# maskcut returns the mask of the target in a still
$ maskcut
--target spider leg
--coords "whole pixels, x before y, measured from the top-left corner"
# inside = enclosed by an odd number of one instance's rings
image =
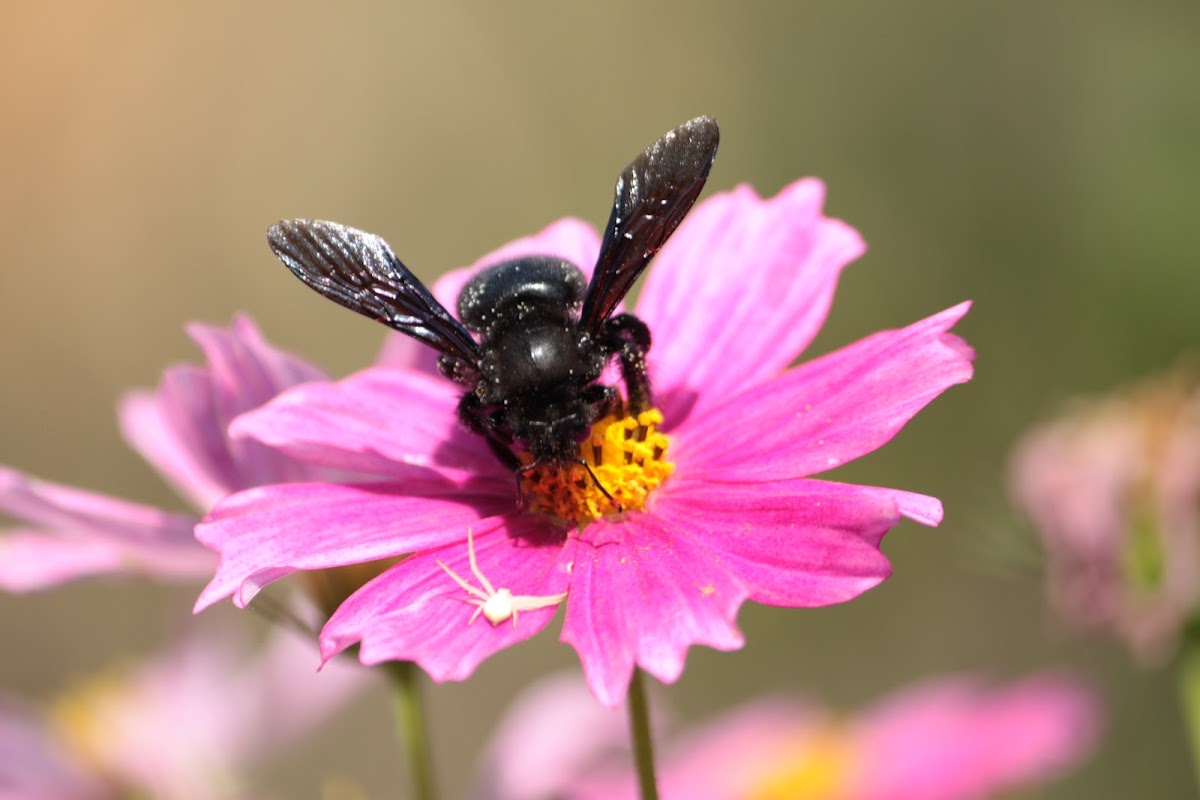
[[[567,598],[568,594],[564,592],[556,595],[542,596],[520,596],[514,597],[512,605],[514,610],[514,616],[517,611],[528,611],[535,610],[559,604]]]
[[[468,528],[468,534],[467,538],[469,561],[473,575],[479,580],[481,585],[489,597],[496,594],[496,590],[488,580],[482,573],[478,566],[475,553],[473,546],[473,533],[471,528]]]
[[[488,595],[484,594],[480,589],[469,584],[460,576],[440,560],[435,562],[462,588],[482,602],[486,602]]]

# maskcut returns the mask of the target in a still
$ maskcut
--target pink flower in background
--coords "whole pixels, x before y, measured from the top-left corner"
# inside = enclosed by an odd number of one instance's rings
[[[599,706],[588,687],[575,670],[542,677],[523,690],[508,708],[483,752],[474,787],[469,796],[473,800],[545,800],[565,797],[564,792],[611,757],[629,759],[629,724],[622,710]],[[654,724],[656,734],[661,733],[662,725]]]
[[[367,674],[356,666],[339,660],[328,674],[317,675],[306,664],[313,646],[286,631],[279,631],[256,653],[233,645],[230,637],[197,632],[174,647],[129,671],[104,676],[59,699],[49,710],[38,710],[10,701],[0,701],[0,798],[7,800],[115,800],[133,796],[178,800],[203,800],[264,796],[244,785],[248,768],[281,753],[316,728],[368,684]]]
[[[1195,611],[1200,594],[1200,532],[1196,510],[1200,507],[1200,392],[1180,378],[1146,385],[1133,392],[1098,401],[1029,432],[1016,447],[1010,470],[1013,502],[1030,517],[1043,539],[1048,559],[1047,572],[1052,602],[1066,618],[1082,626],[1109,629],[1144,658],[1157,661],[1172,652],[1177,633]]]
[[[743,601],[806,608],[847,601],[881,582],[891,571],[879,541],[903,516],[934,526],[943,514],[937,499],[902,491],[808,478],[866,454],[890,440],[910,418],[943,390],[971,378],[971,350],[949,330],[968,310],[964,303],[904,328],[880,333],[795,368],[787,368],[814,338],[827,315],[840,270],[864,250],[857,231],[822,214],[824,186],[806,179],[765,200],[745,186],[700,203],[655,259],[635,311],[653,333],[649,364],[659,415],[594,427],[592,447],[614,448],[614,463],[635,464],[645,493],[618,515],[590,514],[556,505],[550,515],[517,508],[513,473],[500,465],[481,438],[460,429],[455,413],[460,389],[418,368],[374,368],[337,382],[302,386],[236,421],[231,431],[316,465],[379,475],[385,480],[368,484],[315,482],[262,486],[220,502],[196,535],[222,555],[216,575],[197,603],[198,610],[229,596],[242,607],[264,586],[297,570],[320,569],[412,553],[345,601],[321,632],[326,659],[357,643],[363,663],[415,660],[436,680],[463,679],[488,655],[539,632],[565,599],[563,639],[577,650],[593,693],[608,706],[620,702],[636,665],[666,683],[679,678],[691,644],[731,650],[744,643],[735,618]],[[583,223],[567,219],[483,259],[472,270],[518,255],[554,255],[584,266],[595,262],[600,239]],[[470,269],[444,278],[434,291],[449,306]],[[384,355],[392,364],[421,364],[401,347]],[[577,490],[565,484],[545,493],[551,503]],[[489,617],[470,622],[480,603],[491,598]]]
[[[237,316],[228,328],[197,324],[188,325],[188,334],[205,354],[206,366],[180,365],[166,370],[156,391],[132,391],[120,403],[119,418],[126,440],[202,513],[227,494],[259,484],[328,475],[298,463],[255,442],[229,439],[226,428],[234,417],[267,401],[289,386],[326,377],[317,368],[266,343],[250,317]],[[195,580],[212,572],[213,555],[194,540],[193,530],[199,514],[171,512],[32,478],[16,470],[0,467],[0,510],[24,524],[0,536],[0,587],[16,593],[46,588],[80,578],[104,574],[139,574],[167,580]]]
[[[1070,679],[1044,675],[992,690],[968,679],[943,679],[908,689],[848,718],[789,697],[761,698],[668,741],[661,754],[659,773],[660,796],[668,800],[977,800],[1056,779],[1081,763],[1092,752],[1100,730],[1099,710],[1092,694]],[[618,800],[638,797],[636,777],[628,770],[629,754],[617,751],[617,728],[624,716],[592,704],[581,685],[572,693],[561,679],[551,687],[537,686],[518,699],[500,726],[485,755],[473,800]]]

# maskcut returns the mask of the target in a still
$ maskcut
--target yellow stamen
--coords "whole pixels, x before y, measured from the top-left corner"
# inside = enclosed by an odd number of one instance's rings
[[[812,800],[839,800],[853,795],[854,771],[856,760],[853,746],[846,736],[835,729],[818,732],[815,737],[792,743],[775,754],[775,765],[764,769],[750,778],[745,797],[749,800],[792,800],[797,797]]]
[[[49,719],[58,738],[78,759],[111,786],[113,796],[125,799],[159,797],[157,778],[142,773],[140,765],[155,757],[155,753],[144,753],[145,748],[156,746],[148,736],[158,731],[163,737],[169,735],[166,716],[160,718],[162,697],[157,697],[163,686],[156,681],[167,676],[153,669],[149,671],[136,671],[130,667],[116,666],[78,685],[54,700],[49,707]],[[202,739],[192,743],[187,751],[187,763],[173,763],[170,758],[179,748],[157,754],[163,764],[153,763],[162,770],[155,775],[170,782],[202,777],[212,797],[224,797],[236,795],[234,778],[226,770],[223,760],[216,751],[208,752]],[[188,686],[180,684],[176,691],[185,692]],[[143,783],[149,778],[154,786]],[[182,676],[170,676],[173,681]]]
[[[665,458],[670,439],[656,429],[663,419],[660,411],[652,409],[633,416],[620,418],[610,415],[594,423],[589,438],[580,445],[579,456],[586,461],[595,477],[595,481],[583,465],[567,463],[533,469],[522,478],[525,500],[534,511],[549,514],[579,526],[618,511],[596,484],[597,480],[624,510],[642,510],[651,492],[665,481],[675,466]]]
[[[111,761],[110,743],[112,722],[120,717],[120,710],[128,701],[130,688],[127,675],[123,671],[114,669],[79,685],[54,700],[50,708],[50,718],[61,737],[83,761],[98,772],[108,774]]]

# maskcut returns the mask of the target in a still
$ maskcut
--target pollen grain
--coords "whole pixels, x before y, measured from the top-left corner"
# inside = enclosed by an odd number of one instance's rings
[[[568,463],[530,470],[522,479],[523,492],[533,511],[548,514],[581,526],[607,515],[630,510],[643,510],[650,494],[669,477],[675,466],[665,458],[670,439],[657,429],[664,418],[659,410],[651,409],[631,417],[606,416],[594,424],[588,438],[580,444],[579,455],[586,464]],[[600,486],[620,505],[616,508]]]

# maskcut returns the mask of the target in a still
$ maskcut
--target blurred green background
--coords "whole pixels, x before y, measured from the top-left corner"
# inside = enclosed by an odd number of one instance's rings
[[[884,543],[896,573],[885,585],[847,606],[811,612],[745,607],[746,649],[734,654],[693,651],[685,677],[664,694],[691,720],[766,690],[795,690],[850,708],[919,677],[970,670],[1005,679],[1048,666],[1069,666],[1090,677],[1110,701],[1110,734],[1095,760],[1046,794],[1064,798],[1189,797],[1193,792],[1169,671],[1137,669],[1116,645],[1067,635],[1046,610],[1034,536],[1006,506],[1004,468],[1014,437],[1073,396],[1105,390],[1167,367],[1196,346],[1200,273],[1200,3],[1122,0],[730,3],[361,3],[332,5],[217,2],[5,3],[0,10],[0,353],[3,374],[0,461],[52,479],[172,507],[179,502],[119,439],[112,406],[127,387],[152,385],[165,365],[197,357],[181,330],[187,320],[226,322],[237,309],[253,313],[270,339],[344,375],[374,358],[383,330],[312,295],[265,248],[265,226],[284,216],[327,217],[380,233],[426,279],[567,214],[604,222],[616,173],[647,143],[682,120],[705,113],[721,121],[723,142],[709,191],[748,181],[768,195],[803,174],[828,181],[828,210],[862,230],[871,251],[846,273],[817,353],[972,298],[977,305],[959,329],[979,351],[977,380],[948,392],[886,448],[842,471],[841,478],[934,493],[946,502],[946,522],[933,531],[905,522]],[[191,606],[196,590],[95,583],[27,598],[0,597],[0,689],[43,699],[89,671],[160,645]],[[463,789],[474,756],[502,707],[532,677],[575,659],[550,632],[487,662],[470,682],[433,688],[435,747],[449,798]],[[404,787],[384,694],[372,694],[286,764],[261,776],[283,796],[314,797],[323,775],[347,776],[378,798]]]

